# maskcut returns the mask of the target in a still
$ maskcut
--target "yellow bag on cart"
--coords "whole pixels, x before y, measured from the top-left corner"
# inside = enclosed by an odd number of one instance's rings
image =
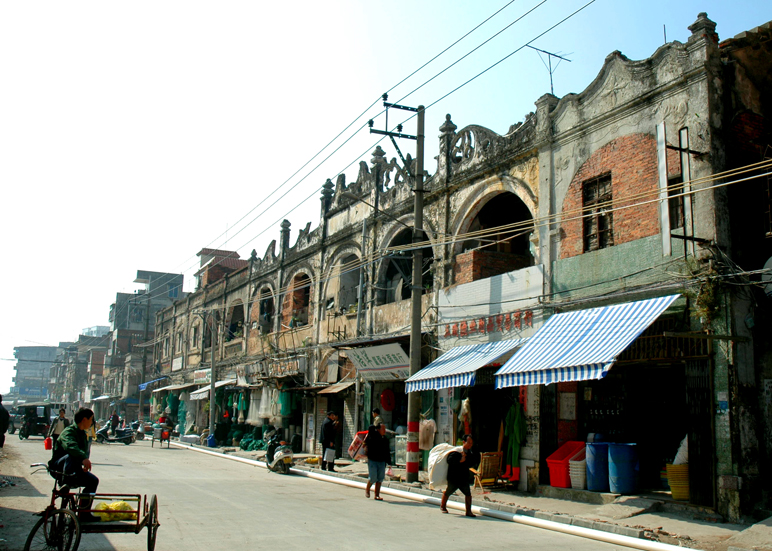
[[[130,504],[124,501],[116,501],[109,504],[102,502],[96,506],[94,514],[100,518],[103,522],[123,520],[136,520],[136,514]],[[120,512],[122,511],[130,511],[128,512]]]

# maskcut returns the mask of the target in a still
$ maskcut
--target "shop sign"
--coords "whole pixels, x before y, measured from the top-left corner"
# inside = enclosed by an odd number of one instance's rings
[[[365,348],[357,348],[346,351],[346,355],[354,364],[358,372],[367,381],[386,381],[403,380],[409,378],[409,360],[399,344],[390,344]]]
[[[268,375],[274,377],[279,377],[297,375],[306,372],[306,357],[299,357],[293,359],[278,361],[274,361],[269,364]]]
[[[174,358],[172,361],[172,371],[178,371],[182,369],[182,357],[177,357],[179,358]]]
[[[202,369],[194,371],[193,376],[193,383],[211,383],[211,368],[207,369]]]

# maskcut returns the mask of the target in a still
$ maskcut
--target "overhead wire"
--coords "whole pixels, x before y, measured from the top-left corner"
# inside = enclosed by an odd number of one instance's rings
[[[264,203],[275,193],[281,189],[302,170],[315,159],[369,111],[381,99],[380,97],[372,103],[358,116],[354,119],[340,132],[288,178],[234,224],[236,226]],[[387,93],[392,91],[429,65],[505,9],[517,0],[512,0],[495,12],[411,73],[390,88]],[[288,191],[292,191],[295,187],[316,170],[352,138],[350,137],[337,148]],[[465,55],[455,63],[460,61],[502,32],[513,25],[534,9],[532,9]],[[223,246],[256,220],[267,210],[276,204],[276,201],[259,215],[227,239],[224,244],[217,247]],[[228,233],[227,230],[210,242],[208,247],[216,242],[219,238]],[[355,131],[354,136],[365,126],[363,125]],[[428,81],[415,89],[417,90],[425,85]],[[434,76],[430,81],[449,68]],[[547,1],[543,0],[539,6]]]

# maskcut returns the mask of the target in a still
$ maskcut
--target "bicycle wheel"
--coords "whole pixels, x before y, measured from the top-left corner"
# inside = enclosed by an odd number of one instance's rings
[[[151,497],[149,506],[147,523],[148,537],[148,542],[147,547],[148,551],[154,551],[155,547],[157,532],[159,524],[158,519],[158,507],[156,494]]]
[[[35,525],[29,535],[25,544],[24,551],[77,551],[80,539],[80,526],[74,513],[70,510],[58,509],[42,517]]]

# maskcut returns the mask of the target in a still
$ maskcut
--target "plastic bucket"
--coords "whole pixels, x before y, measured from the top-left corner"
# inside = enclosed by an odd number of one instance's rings
[[[586,477],[587,489],[591,491],[605,492],[609,492],[608,450],[609,444],[605,443],[587,443],[586,466],[587,475]]]
[[[216,439],[214,435],[210,435],[207,439],[207,445],[212,448],[216,447]]]
[[[628,443],[610,443],[608,449],[609,486],[611,493],[622,494],[634,494],[637,486],[638,470],[638,460],[637,445]]]

